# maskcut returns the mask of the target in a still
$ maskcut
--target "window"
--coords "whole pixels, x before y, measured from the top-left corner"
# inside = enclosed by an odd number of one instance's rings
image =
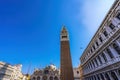
[[[120,12],[116,17],[120,20]]]
[[[96,45],[99,46],[98,42],[96,42]]]
[[[79,71],[77,71],[77,74],[79,74]]]
[[[109,51],[111,50],[107,48],[106,50],[108,54],[110,57],[110,58],[114,58],[114,57],[111,51]]]
[[[107,31],[104,31],[103,33],[107,38],[108,34]]]
[[[112,23],[109,25],[110,29],[112,29],[112,31],[115,27]]]
[[[49,74],[49,72],[50,71],[46,70],[45,69],[44,74]]]
[[[40,80],[40,77],[38,75],[37,80]]]
[[[34,77],[33,77],[33,80],[37,79]]]
[[[53,79],[52,75],[49,79],[49,80],[53,80]]]
[[[67,38],[67,36],[62,36],[62,38]]]
[[[91,54],[93,52],[92,48],[91,50]]]
[[[59,80],[57,76],[56,77],[55,75],[54,80]]]
[[[102,37],[99,37],[99,39],[102,43],[103,42]]]
[[[93,48],[95,51],[95,46],[93,44]]]
[[[113,43],[113,46],[115,50],[116,50],[119,55],[120,55],[120,47],[115,43]]]

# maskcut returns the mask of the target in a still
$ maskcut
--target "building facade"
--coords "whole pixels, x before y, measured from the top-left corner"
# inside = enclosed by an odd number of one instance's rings
[[[60,73],[59,69],[56,69],[56,66],[52,65],[51,65],[49,66],[48,66],[43,69],[35,69],[34,73],[31,75],[31,80],[60,80]]]
[[[63,80],[74,80],[73,70],[71,57],[70,50],[69,37],[68,33],[65,27],[63,27],[60,35],[60,45],[61,57],[60,62],[61,60],[60,64],[61,62],[60,67],[60,73],[61,71],[60,75],[60,79]]]
[[[94,36],[90,42],[80,58],[81,64],[83,75],[83,80],[120,80],[120,0],[115,0],[115,1],[105,18],[99,28]]]
[[[83,70],[81,64],[78,69],[79,69],[80,72],[79,77],[80,75],[80,80],[83,80]]]
[[[33,73],[30,78],[30,80],[61,80],[60,77],[60,69],[57,69],[55,65],[50,65],[42,69],[35,69]],[[73,68],[74,76],[74,80],[80,80],[80,73],[79,68]]]
[[[21,71],[22,65],[18,64],[20,65],[15,65],[13,66],[9,64],[4,62],[0,62],[0,80],[22,80],[22,78],[23,76]]]
[[[73,68],[74,78],[74,80],[80,80],[80,72],[79,68]]]

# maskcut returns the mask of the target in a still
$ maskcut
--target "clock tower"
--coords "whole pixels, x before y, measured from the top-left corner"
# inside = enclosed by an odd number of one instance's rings
[[[60,72],[61,77],[60,75],[61,80],[74,80],[73,73],[72,60],[71,59],[70,50],[69,37],[68,32],[65,27],[66,26],[63,26],[60,37],[60,41],[61,45],[60,44],[61,52],[61,68],[60,66],[61,71],[60,69],[61,73]]]

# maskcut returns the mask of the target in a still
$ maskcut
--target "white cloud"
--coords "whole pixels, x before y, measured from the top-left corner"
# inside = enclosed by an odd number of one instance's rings
[[[82,18],[82,23],[84,24],[85,28],[86,28],[91,32],[93,33],[96,32],[96,31],[100,25],[103,20],[105,16],[109,10],[114,1],[115,0],[86,0],[83,2],[82,9],[80,12],[81,12],[83,17]]]

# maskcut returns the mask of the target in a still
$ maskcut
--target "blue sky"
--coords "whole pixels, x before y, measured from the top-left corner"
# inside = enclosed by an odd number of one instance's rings
[[[60,33],[62,26],[62,25],[66,25],[67,28],[69,32],[70,38],[70,45],[73,64],[74,68],[78,66],[80,62],[79,59],[82,53],[88,44],[94,34],[102,21],[110,8],[114,1],[115,0],[91,0],[93,1],[87,0],[0,0],[0,55],[1,53],[0,60],[6,62],[7,62],[14,65],[15,64],[22,64],[23,66],[23,73],[27,73],[28,72],[28,68],[30,65],[30,69],[29,73],[32,73],[35,67],[36,68],[37,67],[42,68],[51,63],[55,64],[58,68],[60,64]]]

